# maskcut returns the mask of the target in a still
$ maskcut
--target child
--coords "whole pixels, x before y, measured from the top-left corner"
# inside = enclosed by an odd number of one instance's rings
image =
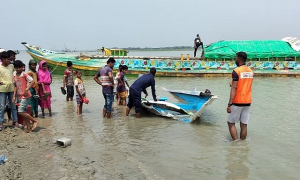
[[[31,88],[30,87],[30,91],[32,95],[30,99],[29,103],[31,106],[31,116],[33,116],[33,112],[35,113],[35,117],[38,117],[38,105],[39,97],[38,92],[39,88],[37,79],[37,75],[36,68],[37,64],[35,60],[31,59],[29,62],[29,68],[28,75],[32,77],[34,81],[34,82]]]
[[[114,80],[114,84],[117,85],[118,84],[118,80],[120,72],[124,69],[122,68],[126,66],[128,71],[128,67],[126,65],[122,66],[124,65],[119,65],[119,72],[117,72],[115,77]],[[117,86],[114,86],[114,95],[118,102],[118,99]],[[124,75],[124,80],[128,88],[129,88],[129,85],[127,81],[127,79]],[[127,89],[126,87],[126,91],[127,93]]]
[[[14,77],[14,95],[12,100],[14,103],[17,95],[19,105],[18,110],[19,115],[24,119],[27,126],[27,132],[30,132],[36,128],[38,121],[32,117],[26,112],[28,104],[29,104],[29,99],[31,96],[31,94],[29,90],[31,86],[32,86],[34,82],[32,78],[27,74],[24,72],[22,67],[23,65],[22,61],[18,60],[14,61],[14,66],[16,73]],[[32,121],[33,123],[32,127],[30,129],[30,122],[28,121]]]
[[[62,89],[64,89],[66,85],[67,89],[67,92],[66,101],[73,101],[74,91],[74,86],[73,75],[73,71],[71,70],[72,66],[73,65],[71,61],[67,61],[67,68],[64,73],[63,84]]]
[[[118,104],[119,106],[122,99],[122,103],[125,107],[126,103],[126,96],[127,98],[125,83],[125,74],[127,73],[128,69],[129,68],[125,65],[120,68],[121,70],[121,71],[117,77],[118,78],[117,89],[118,97],[119,97],[117,101],[117,106]],[[128,86],[128,83],[127,84]]]
[[[52,116],[51,107],[51,92],[50,85],[52,82],[52,78],[50,73],[48,70],[47,64],[46,61],[42,60],[39,64],[38,73],[38,80],[39,88],[40,104],[39,102],[42,111],[42,115],[45,116],[44,109],[47,108],[48,108],[49,112],[49,116]]]
[[[22,66],[22,72],[25,72],[26,67],[24,63]]]
[[[117,101],[118,103],[118,97],[119,99],[117,92],[117,86],[116,86],[118,82],[118,77],[121,71],[122,71],[122,67],[124,66],[120,65],[119,66],[118,70],[119,70],[116,74],[115,78],[114,79],[114,85],[115,83],[113,94],[114,92],[114,97]]]
[[[81,77],[82,74],[80,70],[76,70],[76,75],[77,77],[74,83],[76,90],[76,92],[77,96],[76,94],[77,108],[77,114],[82,114],[83,98],[87,97],[86,96],[86,91],[82,80]]]

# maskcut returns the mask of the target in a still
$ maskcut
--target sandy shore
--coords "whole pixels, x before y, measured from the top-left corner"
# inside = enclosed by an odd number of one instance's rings
[[[0,165],[0,179],[32,179],[66,179],[95,179],[93,176],[96,171],[91,165],[94,162],[84,157],[74,160],[71,158],[63,156],[60,152],[62,148],[57,146],[54,139],[52,139],[53,132],[51,131],[51,127],[44,127],[38,126],[35,132],[27,133],[23,130],[17,127],[13,127],[8,124],[5,124],[5,129],[0,134],[0,155],[5,155],[8,159],[5,164]]]

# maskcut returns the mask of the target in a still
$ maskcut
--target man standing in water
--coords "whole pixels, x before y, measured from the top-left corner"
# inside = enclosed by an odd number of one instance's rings
[[[194,57],[196,57],[197,50],[199,46],[202,46],[202,51],[203,49],[203,42],[202,42],[200,37],[198,33],[197,36],[194,41]]]
[[[107,61],[107,65],[100,70],[94,77],[94,79],[98,84],[102,86],[102,92],[105,100],[105,104],[103,110],[103,116],[104,118],[107,114],[107,118],[111,118],[111,114],[113,98],[113,93],[114,81],[112,71],[114,66],[115,60],[114,58],[109,58]],[[97,79],[100,77],[101,80]]]
[[[133,106],[135,106],[136,117],[139,118],[140,118],[141,103],[141,92],[143,91],[146,95],[147,96],[148,94],[146,90],[147,87],[151,86],[152,94],[154,102],[155,101],[157,101],[155,91],[155,81],[154,77],[156,73],[156,69],[154,67],[150,69],[150,73],[143,75],[136,80],[130,87],[129,92],[129,101],[126,108],[126,116],[128,116],[130,111]]]
[[[247,126],[249,119],[249,115],[250,107],[252,100],[251,96],[253,77],[253,73],[250,68],[246,66],[247,54],[244,52],[238,52],[236,55],[236,64],[238,67],[233,70],[232,75],[232,82],[230,83],[231,89],[230,93],[230,97],[227,109],[227,113],[229,113],[228,118],[228,125],[231,136],[233,140],[238,140],[237,130],[234,124],[240,122],[240,139],[242,140],[246,139],[247,133]]]

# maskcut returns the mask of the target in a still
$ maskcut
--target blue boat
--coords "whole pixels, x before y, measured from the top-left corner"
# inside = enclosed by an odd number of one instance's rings
[[[142,98],[142,107],[148,111],[156,115],[160,116],[179,120],[185,122],[193,123],[199,118],[203,111],[206,106],[211,104],[218,97],[210,93],[210,91],[197,91],[195,87],[192,91],[180,90],[171,90],[165,89],[178,98],[183,102],[179,103],[175,103],[167,102],[167,98],[163,99],[159,99],[159,101],[155,101],[146,99],[147,98]]]

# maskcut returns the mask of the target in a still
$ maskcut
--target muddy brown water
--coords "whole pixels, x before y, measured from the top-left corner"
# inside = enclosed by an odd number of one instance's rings
[[[299,138],[299,110],[300,106],[299,99],[299,78],[255,78],[253,86],[253,97],[247,141],[231,142],[226,122],[227,115],[226,110],[229,94],[228,78],[166,78],[160,77],[156,78],[156,84],[157,96],[168,97],[170,102],[178,101],[162,88],[190,90],[196,87],[200,90],[208,89],[220,97],[204,110],[199,123],[195,124],[190,124],[174,120],[144,114],[141,119],[136,119],[132,111],[130,116],[126,118],[124,106],[113,105],[113,119],[102,119],[101,115],[104,101],[101,92],[101,87],[95,83],[92,77],[83,77],[90,103],[83,106],[83,112],[81,116],[76,115],[76,102],[65,102],[65,98],[59,90],[62,83],[62,77],[55,74],[51,88],[53,95],[52,101],[53,117],[40,118],[40,133],[44,131],[43,138],[53,141],[58,138],[65,137],[72,139],[72,145],[66,148],[60,148],[49,142],[38,148],[50,149],[47,153],[51,155],[51,165],[53,169],[48,171],[49,177],[57,178],[61,177],[67,179],[79,177],[94,179],[298,179],[300,162],[300,157],[298,152],[300,148]],[[135,77],[128,77],[130,84],[134,81]],[[55,176],[54,169],[59,175]]]

